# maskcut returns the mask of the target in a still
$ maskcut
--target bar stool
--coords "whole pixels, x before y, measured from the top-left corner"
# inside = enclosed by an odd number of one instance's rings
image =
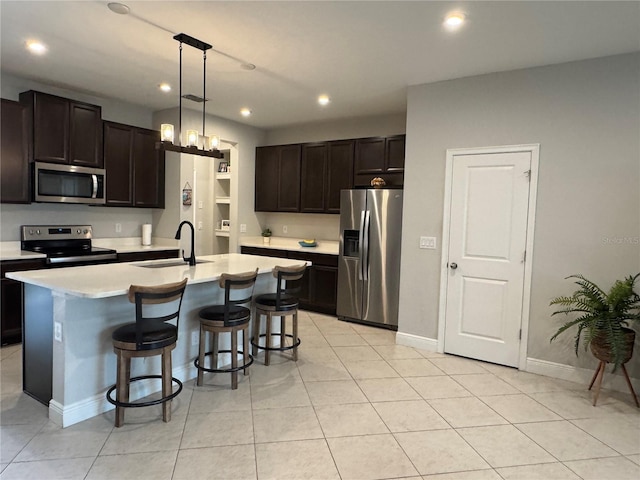
[[[268,366],[270,362],[270,352],[292,350],[292,359],[297,362],[297,348],[301,342],[298,336],[298,325],[297,321],[298,305],[298,297],[291,294],[300,291],[300,287],[291,287],[289,282],[301,279],[305,273],[306,265],[288,267],[276,266],[272,273],[277,280],[276,293],[259,295],[255,301],[256,314],[252,342],[254,357],[259,349],[265,350],[265,359],[264,364]],[[272,317],[280,317],[280,332],[272,332]],[[286,334],[285,320],[287,316],[292,316],[292,334]],[[262,316],[266,316],[266,333],[260,335]],[[280,336],[280,346],[276,347],[272,345],[272,336]],[[265,346],[260,346],[260,337],[265,337]],[[292,345],[285,345],[286,338],[292,339]]]
[[[238,388],[238,371],[243,370],[246,376],[247,369],[253,362],[253,358],[249,352],[249,343],[248,330],[251,314],[250,308],[240,306],[251,302],[258,269],[256,271],[237,274],[221,274],[219,281],[219,286],[224,289],[225,301],[223,305],[211,305],[199,311],[200,323],[199,354],[194,361],[194,366],[198,369],[197,382],[198,387],[202,385],[204,372],[225,373],[231,373],[232,390]],[[231,353],[231,368],[218,368],[218,353]],[[220,333],[230,333],[231,349],[219,350],[219,337]],[[205,353],[207,332],[211,333],[211,351]],[[241,290],[246,293],[236,292],[240,296],[245,295],[248,290],[250,295],[239,298],[232,298],[231,290]],[[243,350],[238,351],[238,332],[242,332]],[[211,368],[204,367],[206,355],[211,357]],[[242,354],[243,360],[242,365],[238,365],[238,354]]]
[[[116,406],[115,427],[120,427],[124,421],[124,408],[149,406],[163,404],[163,422],[169,422],[171,418],[171,400],[182,391],[182,383],[172,376],[172,365],[171,352],[177,345],[179,316],[182,300],[187,280],[179,282],[155,286],[143,286],[131,285],[128,292],[128,300],[136,306],[136,321],[117,328],[112,334],[113,347],[117,358],[117,373],[116,384],[107,391],[106,397],[109,402]],[[162,398],[154,400],[141,402],[129,402],[130,382],[155,378],[162,379]],[[161,355],[162,375],[146,375],[130,378],[131,358],[147,357]],[[167,304],[161,316],[144,316],[153,307],[152,313],[157,313],[164,307],[159,307],[160,304]],[[178,389],[172,393],[174,382],[178,385]],[[116,399],[112,399],[112,393],[115,389]],[[175,319],[175,325],[167,323]]]

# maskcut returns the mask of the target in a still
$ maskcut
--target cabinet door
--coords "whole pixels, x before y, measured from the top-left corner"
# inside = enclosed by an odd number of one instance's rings
[[[26,106],[18,102],[2,99],[0,112],[1,116],[0,122],[1,130],[0,136],[1,140],[0,145],[0,203],[30,203],[29,185],[30,183],[29,166],[27,155],[28,151],[27,110]]]
[[[367,174],[380,174],[384,172],[385,168],[385,137],[377,137],[375,138],[365,138],[356,140],[355,163],[354,172],[356,175]]]
[[[133,130],[131,126],[108,122],[104,122],[104,159],[106,174],[106,204],[114,206],[133,206],[133,169],[132,156]]]
[[[33,142],[33,156],[35,161],[39,161],[59,163],[68,163],[69,153],[69,103],[67,99],[35,92],[26,92],[32,94]]]
[[[255,174],[255,211],[276,211],[278,206],[279,164],[279,147],[275,146],[270,146],[266,147],[256,147]]]
[[[337,268],[324,266],[313,266],[311,268],[310,285],[311,296],[310,301],[316,307],[318,311],[335,314],[337,301],[337,277],[338,273]]]
[[[399,136],[388,137],[386,147],[386,171],[390,173],[399,172],[404,172],[405,154],[405,135],[397,135]]]
[[[0,280],[0,297],[1,301],[0,308],[0,342],[2,345],[20,342],[22,333],[22,298],[23,296],[22,283],[9,279],[4,278]]]
[[[164,186],[165,176],[164,153],[155,148],[156,142],[160,142],[160,136],[159,131],[136,128],[134,131],[132,152],[134,169],[134,206],[139,207],[145,207],[164,208]]]
[[[353,188],[353,171],[354,149],[355,142],[351,140],[329,142],[328,165],[325,200],[326,198],[325,213],[340,213],[340,191],[344,189],[349,189]]]
[[[70,129],[69,140],[69,163],[81,166],[100,168],[104,166],[102,150],[102,132],[101,107],[77,102],[69,102]]]
[[[301,145],[286,145],[279,147],[280,154],[279,157],[279,168],[278,173],[279,177],[278,188],[278,202],[277,211],[284,212],[300,212],[300,185],[301,163]]]
[[[300,204],[300,211],[306,213],[323,213],[325,209],[327,189],[327,177],[328,147],[328,143],[320,143],[316,144],[306,144],[302,146]]]

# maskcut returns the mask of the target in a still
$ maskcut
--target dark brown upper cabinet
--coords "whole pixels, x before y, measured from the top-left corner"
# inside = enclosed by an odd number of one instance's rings
[[[325,211],[327,213],[340,213],[340,191],[344,189],[349,189],[353,188],[354,149],[355,144],[355,140],[341,140],[337,141],[332,141],[328,143],[329,148],[327,176],[327,189]]]
[[[156,149],[155,144],[160,140],[159,132],[128,125],[111,122],[104,122],[104,156],[106,175],[106,204],[113,206],[128,206],[158,208],[164,208],[164,195],[165,169],[164,152]]]
[[[292,145],[257,147],[256,152],[255,183],[255,211],[300,212],[300,183],[301,161],[301,145]]]
[[[369,187],[372,179],[376,177],[382,177],[389,186],[402,186],[404,174],[405,142],[405,135],[399,135],[387,137],[378,137],[357,139],[355,146],[354,177],[354,185],[358,187]]]
[[[1,128],[0,139],[0,203],[30,203],[30,176],[28,158],[28,145],[27,110],[26,106],[18,102],[2,99],[0,111],[1,115],[0,124]]]
[[[27,105],[29,118],[30,136],[29,161],[37,161],[69,164],[88,167],[102,168],[104,164],[103,160],[101,107],[40,92],[32,91],[20,93],[20,102]]]
[[[301,208],[300,212],[309,213],[340,213],[340,190],[353,188],[353,166],[354,140],[335,141],[309,144],[302,144]]]
[[[301,186],[300,190],[301,198],[300,202],[301,206],[300,211],[304,213],[324,213],[325,211],[327,188],[328,154],[328,144],[326,142],[314,144],[306,144],[302,145],[302,157]]]

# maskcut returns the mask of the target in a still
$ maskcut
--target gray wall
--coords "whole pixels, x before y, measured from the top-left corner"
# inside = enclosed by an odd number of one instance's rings
[[[570,294],[575,287],[563,277],[580,272],[608,289],[614,280],[640,271],[640,54],[636,53],[558,65],[479,76],[411,87],[408,94],[407,133],[400,311],[400,331],[433,339],[437,338],[445,161],[446,149],[454,148],[539,143],[540,153],[534,250],[528,260],[533,262],[528,357],[589,368],[594,366],[589,354],[576,359],[571,349],[570,336],[550,345],[549,339],[561,321],[550,317],[549,299],[562,294]],[[438,236],[438,250],[418,250],[419,235]],[[640,355],[636,355],[632,369],[636,377],[640,376]]]

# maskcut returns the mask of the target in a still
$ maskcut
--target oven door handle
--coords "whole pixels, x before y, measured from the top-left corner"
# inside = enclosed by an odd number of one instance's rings
[[[57,264],[77,262],[82,262],[94,260],[117,260],[117,253],[112,254],[107,254],[85,255],[62,257],[53,257],[47,258],[47,264]]]
[[[97,199],[98,187],[98,179],[96,174],[91,174],[93,185],[93,190],[91,198],[95,199],[96,197]]]

